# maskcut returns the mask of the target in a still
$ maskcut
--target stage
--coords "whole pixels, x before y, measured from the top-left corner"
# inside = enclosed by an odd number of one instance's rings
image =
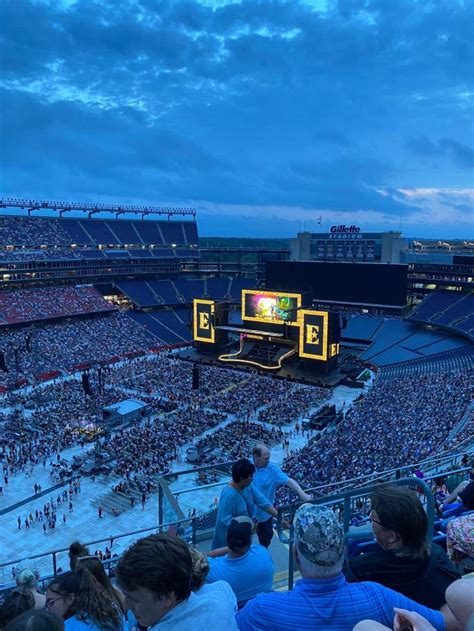
[[[200,353],[194,348],[188,347],[172,354],[173,356],[182,360],[203,365],[211,365],[234,370],[244,373],[249,373],[266,374],[277,379],[285,379],[307,385],[312,385],[322,387],[334,387],[341,384],[346,377],[338,368],[329,374],[315,373],[314,371],[304,370],[297,362],[285,365],[281,369],[269,371],[248,366],[240,366],[237,364],[224,363],[218,360],[218,356],[222,353],[216,353],[208,351],[206,354]]]

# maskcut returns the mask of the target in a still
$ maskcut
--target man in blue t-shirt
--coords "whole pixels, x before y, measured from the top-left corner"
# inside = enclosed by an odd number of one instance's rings
[[[297,482],[291,478],[276,465],[270,462],[270,450],[265,444],[257,444],[253,449],[253,461],[256,468],[253,479],[253,486],[274,505],[276,489],[280,485],[285,485],[295,492],[301,499],[306,502],[312,499],[310,495],[306,494]],[[273,526],[272,517],[263,511],[256,507],[254,514],[254,518],[257,523],[257,534],[259,542],[262,546],[268,548],[271,542],[273,535]]]
[[[274,569],[271,557],[267,549],[257,544],[251,545],[253,522],[248,516],[238,516],[232,520],[227,532],[227,547],[215,550],[208,553],[210,568],[206,582],[211,583],[219,580],[223,580],[229,583],[236,596],[239,606],[260,593],[270,591],[272,587]]]

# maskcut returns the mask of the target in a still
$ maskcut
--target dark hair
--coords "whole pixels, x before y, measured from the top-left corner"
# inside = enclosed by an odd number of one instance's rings
[[[76,568],[83,567],[87,569],[109,595],[123,613],[124,613],[124,608],[123,603],[117,591],[113,586],[111,581],[106,572],[103,564],[97,556],[85,556],[83,557],[77,557],[76,562]]]
[[[242,458],[234,463],[232,467],[232,479],[235,483],[239,483],[242,479],[246,479],[251,475],[255,473],[255,466],[250,460],[246,458]]]
[[[401,549],[396,552],[401,556],[405,556],[415,559],[426,558],[430,553],[430,545],[427,537],[428,531],[428,521],[426,513],[415,491],[404,486],[379,486],[371,497],[372,508],[376,511],[381,524],[386,530],[392,530],[398,534],[402,543]]]
[[[119,585],[130,592],[142,587],[152,592],[156,598],[161,598],[174,593],[178,601],[188,598],[191,592],[191,584],[193,573],[193,563],[190,551],[185,543],[177,537],[164,533],[159,533],[139,540],[128,549],[119,561],[116,568],[116,575]]]
[[[5,628],[5,631],[64,631],[64,623],[59,617],[52,613],[43,609],[31,609],[22,614],[9,623]]]
[[[71,543],[69,547],[70,569],[74,571],[76,564],[78,557],[87,556],[90,554],[89,549],[84,545],[77,541],[72,543]]]
[[[80,620],[90,620],[95,624],[103,629],[109,629],[113,630],[120,626],[121,620],[121,615],[113,599],[94,577],[86,567],[77,567],[77,569],[54,578],[48,586],[49,590],[63,596],[71,594],[75,596],[69,615],[74,615]]]
[[[0,628],[4,628],[9,622],[30,609],[33,609],[35,605],[34,597],[30,589],[16,588],[10,592],[3,603],[0,607]]]
[[[253,456],[260,457],[262,456],[263,445],[259,444],[258,444],[253,447],[253,452],[252,450]]]

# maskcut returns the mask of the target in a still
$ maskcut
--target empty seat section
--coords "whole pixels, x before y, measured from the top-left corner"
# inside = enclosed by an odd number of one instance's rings
[[[456,324],[455,327],[458,330],[471,336],[473,336],[474,334],[474,314]]]
[[[134,226],[137,231],[145,244],[150,244],[163,245],[163,239],[161,238],[161,234],[157,227],[158,222],[150,221],[134,222]]]
[[[182,321],[187,328],[188,330],[192,330],[189,327],[192,321],[191,308],[189,307],[174,307],[173,311],[174,311],[175,315]]]
[[[107,258],[124,258],[129,259],[130,257],[129,252],[126,250],[105,250],[105,254]]]
[[[177,295],[172,283],[168,280],[149,280],[148,283],[155,293],[160,296],[163,300],[165,304],[174,305],[180,302]]]
[[[254,289],[257,283],[256,279],[246,279],[237,277],[232,279],[230,291],[232,299],[236,301],[240,302],[241,298],[241,294],[243,289]]]
[[[373,358],[377,364],[377,359],[376,355],[385,351],[413,333],[416,329],[415,325],[409,322],[393,320],[384,321],[374,336],[374,341],[369,347],[361,356],[364,360]]]
[[[100,250],[80,250],[80,253],[83,258],[94,259],[100,258],[104,258],[104,253]]]
[[[163,236],[166,244],[184,245],[184,236],[182,228],[182,222],[174,222],[171,221],[167,222],[161,222],[160,225]]]
[[[428,321],[435,315],[446,309],[454,303],[458,301],[460,297],[460,294],[456,292],[439,290],[434,292],[425,298],[424,302],[409,316],[409,319],[420,321]]]
[[[75,243],[81,245],[91,245],[95,244],[91,238],[82,228],[78,219],[62,219],[62,224],[64,228],[68,233],[70,237],[70,242]]]
[[[174,252],[172,248],[154,248],[151,252],[153,257],[158,258],[175,258],[175,256]]]
[[[178,337],[183,338],[179,341],[190,341],[192,337],[191,331],[184,324],[180,322],[176,316],[173,311],[163,310],[165,311],[158,311],[153,313],[154,317],[158,319],[161,323],[170,328]]]
[[[371,339],[381,325],[383,321],[381,318],[375,318],[355,315],[350,318],[346,327],[342,332],[342,337],[346,339],[369,340]]]
[[[420,349],[429,344],[445,339],[445,335],[434,331],[422,331],[418,331],[406,339],[401,342],[401,346],[407,349],[414,350]]]
[[[229,287],[229,278],[208,278],[206,281],[207,290],[207,294],[212,298],[217,299],[221,299],[225,297],[228,293]]]
[[[118,289],[124,293],[135,305],[142,307],[148,307],[157,306],[158,302],[156,297],[149,288],[144,281],[122,281],[117,284]]]
[[[163,327],[162,327],[147,313],[131,311],[127,314],[131,317],[147,331],[151,335],[158,339],[158,343],[160,342],[166,344],[166,340],[162,338],[158,333],[158,331],[162,331]]]
[[[106,222],[108,226],[112,229],[122,244],[136,244],[141,243],[136,233],[133,229],[131,221],[117,220],[115,221],[110,221]]]
[[[182,226],[183,225],[186,236],[187,244],[190,245],[198,245],[198,235],[197,226],[196,222],[183,222]]]
[[[90,219],[88,220],[80,220],[80,224],[93,239],[95,243],[107,245],[108,244],[118,244],[120,243],[108,228],[105,221]]]
[[[146,249],[131,249],[127,251],[129,252],[131,257],[136,258],[151,258],[152,256],[150,250]]]
[[[148,329],[162,340],[167,344],[181,344],[185,341],[173,332],[171,331],[162,324],[157,317],[157,313],[152,314],[154,315],[149,314],[150,319],[148,325]]]
[[[373,358],[373,362],[378,366],[385,366],[398,363],[415,359],[417,359],[421,356],[415,352],[401,347],[397,345],[389,349],[378,354]]]
[[[183,296],[186,302],[191,302],[195,298],[202,298],[204,294],[204,280],[200,279],[180,279],[175,281],[175,284],[179,293]]]
[[[467,346],[470,343],[465,339],[454,337],[450,337],[419,349],[418,353],[421,353],[426,356],[437,354],[442,352],[449,351]]]
[[[463,317],[471,315],[474,311],[474,295],[469,294],[460,296],[458,300],[441,314],[440,316],[436,316],[432,319],[433,323],[450,326],[457,320]]]

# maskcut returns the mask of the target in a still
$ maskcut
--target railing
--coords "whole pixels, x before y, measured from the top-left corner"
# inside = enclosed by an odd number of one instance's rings
[[[417,478],[407,478],[394,481],[386,482],[381,485],[374,485],[351,491],[346,491],[333,496],[314,499],[309,503],[317,505],[324,505],[338,508],[341,512],[343,528],[347,539],[350,526],[353,504],[358,500],[369,497],[377,487],[391,485],[416,487],[422,491],[426,500],[426,508],[428,519],[428,530],[430,541],[432,536],[435,506],[433,496],[426,482]],[[292,589],[294,581],[294,562],[292,549],[294,541],[294,515],[303,502],[284,506],[278,508],[277,531],[281,541],[289,544],[288,569],[288,589]],[[367,531],[350,535],[351,539],[363,538],[367,536]],[[287,535],[283,523],[284,519],[290,521],[289,535]]]
[[[116,535],[109,535],[108,537],[80,543],[87,547],[103,544],[112,548],[111,544],[125,538],[133,537],[139,539],[138,535],[143,535],[161,532],[173,528],[189,543],[194,546],[196,543],[196,518],[188,518],[160,524],[150,527]],[[34,555],[27,555],[26,562],[31,563],[32,561],[49,560],[51,570],[47,572],[40,580],[40,584],[46,582],[51,578],[57,575],[60,568],[58,561],[61,555],[67,556],[70,548],[61,548],[50,551]],[[25,557],[0,563],[0,570],[11,567],[20,566],[25,563]],[[118,559],[118,557],[104,562],[110,569]],[[10,589],[14,584],[5,583],[0,589]]]
[[[429,486],[432,481],[439,477],[449,478],[449,487],[454,489],[465,476],[471,467],[462,467],[446,472],[436,472],[423,479],[415,477],[393,480],[382,479],[383,476],[394,475],[397,471],[404,472],[413,469],[417,464],[399,469],[392,469],[382,473],[374,480],[372,475],[371,486],[367,485],[367,475],[342,482],[351,486],[351,490],[339,490],[331,493],[331,487],[341,486],[341,482],[337,482],[318,486],[308,490],[308,492],[318,493],[319,497],[311,501],[316,504],[324,504],[332,506],[342,505],[342,513],[345,531],[348,532],[351,515],[357,500],[367,500],[369,495],[380,483],[384,485],[390,484],[415,486],[422,489],[425,498],[429,518],[430,532],[433,522],[434,502]],[[173,528],[191,544],[196,545],[199,528],[199,515],[166,521],[164,502],[165,498],[160,485],[158,485],[159,492],[158,513],[158,523],[154,526],[98,539],[83,543],[87,546],[109,545],[111,538],[114,542],[128,538],[135,540],[141,535]],[[69,551],[67,547],[27,557],[28,564],[32,561],[49,560],[49,568],[43,581],[47,580],[58,573],[60,557]],[[291,529],[289,538],[283,531],[281,522],[283,513],[293,515],[299,504],[281,506],[278,511],[277,529],[283,542],[292,542],[293,533]],[[188,475],[211,469],[229,469],[235,461],[218,464],[207,465],[173,474],[168,474],[161,477],[167,480],[172,476]],[[190,493],[205,489],[221,487],[227,484],[226,480],[187,489],[183,489],[171,492],[176,499]],[[461,457],[461,453],[453,456],[442,456],[437,461],[445,466],[455,464]],[[0,570],[25,563],[25,557],[0,563]],[[293,563],[290,555],[289,565],[292,586],[293,576]],[[11,587],[10,582],[5,582],[1,590]],[[116,559],[111,559],[107,565],[111,567],[115,564]]]

